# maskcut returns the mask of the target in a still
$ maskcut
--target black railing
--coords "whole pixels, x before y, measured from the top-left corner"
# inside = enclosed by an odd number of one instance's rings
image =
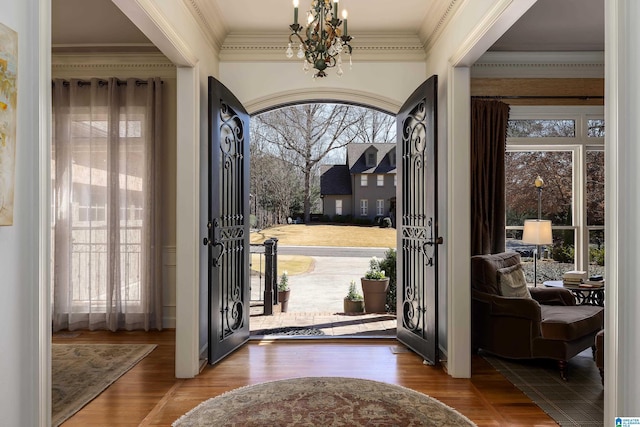
[[[251,279],[251,304],[260,305],[262,302],[264,315],[273,315],[273,305],[278,303],[277,292],[277,238],[271,238],[266,240],[263,244],[250,244],[251,260],[251,268],[252,272]],[[257,263],[257,267],[253,264]]]

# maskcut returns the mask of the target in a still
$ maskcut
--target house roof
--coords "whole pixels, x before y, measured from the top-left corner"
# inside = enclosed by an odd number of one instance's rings
[[[321,172],[320,183],[320,191],[322,195],[351,195],[351,180],[349,170],[347,165],[321,165],[320,174]]]
[[[347,145],[347,164],[351,174],[374,173],[396,173],[396,165],[391,163],[390,153],[395,151],[397,143],[352,143]],[[367,167],[365,153],[369,150],[377,150],[377,164],[373,167]]]

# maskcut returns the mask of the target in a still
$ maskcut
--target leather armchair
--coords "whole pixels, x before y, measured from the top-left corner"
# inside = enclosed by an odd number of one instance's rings
[[[528,288],[532,298],[502,296],[499,280],[499,270],[520,264],[520,255],[514,251],[490,255],[479,255],[471,257],[472,315],[472,345],[475,350],[481,349],[502,357],[516,359],[545,358],[557,360],[559,365],[561,377],[567,380],[567,361],[582,351],[594,345],[595,335],[603,328],[604,316],[602,307],[576,305],[575,299],[570,291],[560,288]]]

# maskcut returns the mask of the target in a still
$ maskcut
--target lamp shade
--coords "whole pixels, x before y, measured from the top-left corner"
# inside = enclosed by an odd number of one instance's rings
[[[524,243],[539,245],[544,245],[553,243],[552,236],[551,220],[525,220],[522,241]]]

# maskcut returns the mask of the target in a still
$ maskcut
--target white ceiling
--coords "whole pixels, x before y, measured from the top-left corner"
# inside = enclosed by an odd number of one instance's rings
[[[604,51],[604,0],[540,0],[490,49],[499,51]],[[110,0],[52,0],[52,41],[54,48],[99,50],[117,47],[130,47],[148,45],[149,41]],[[447,0],[397,0],[393,2],[386,0],[340,0],[340,9],[346,8],[349,12],[349,32],[354,35],[368,33],[381,34],[388,33],[421,34],[425,27],[436,24],[451,2]],[[200,5],[204,13],[221,15],[224,28],[223,34],[286,33],[293,19],[293,9],[291,0],[191,0]],[[311,0],[301,0],[300,13],[302,18]]]

